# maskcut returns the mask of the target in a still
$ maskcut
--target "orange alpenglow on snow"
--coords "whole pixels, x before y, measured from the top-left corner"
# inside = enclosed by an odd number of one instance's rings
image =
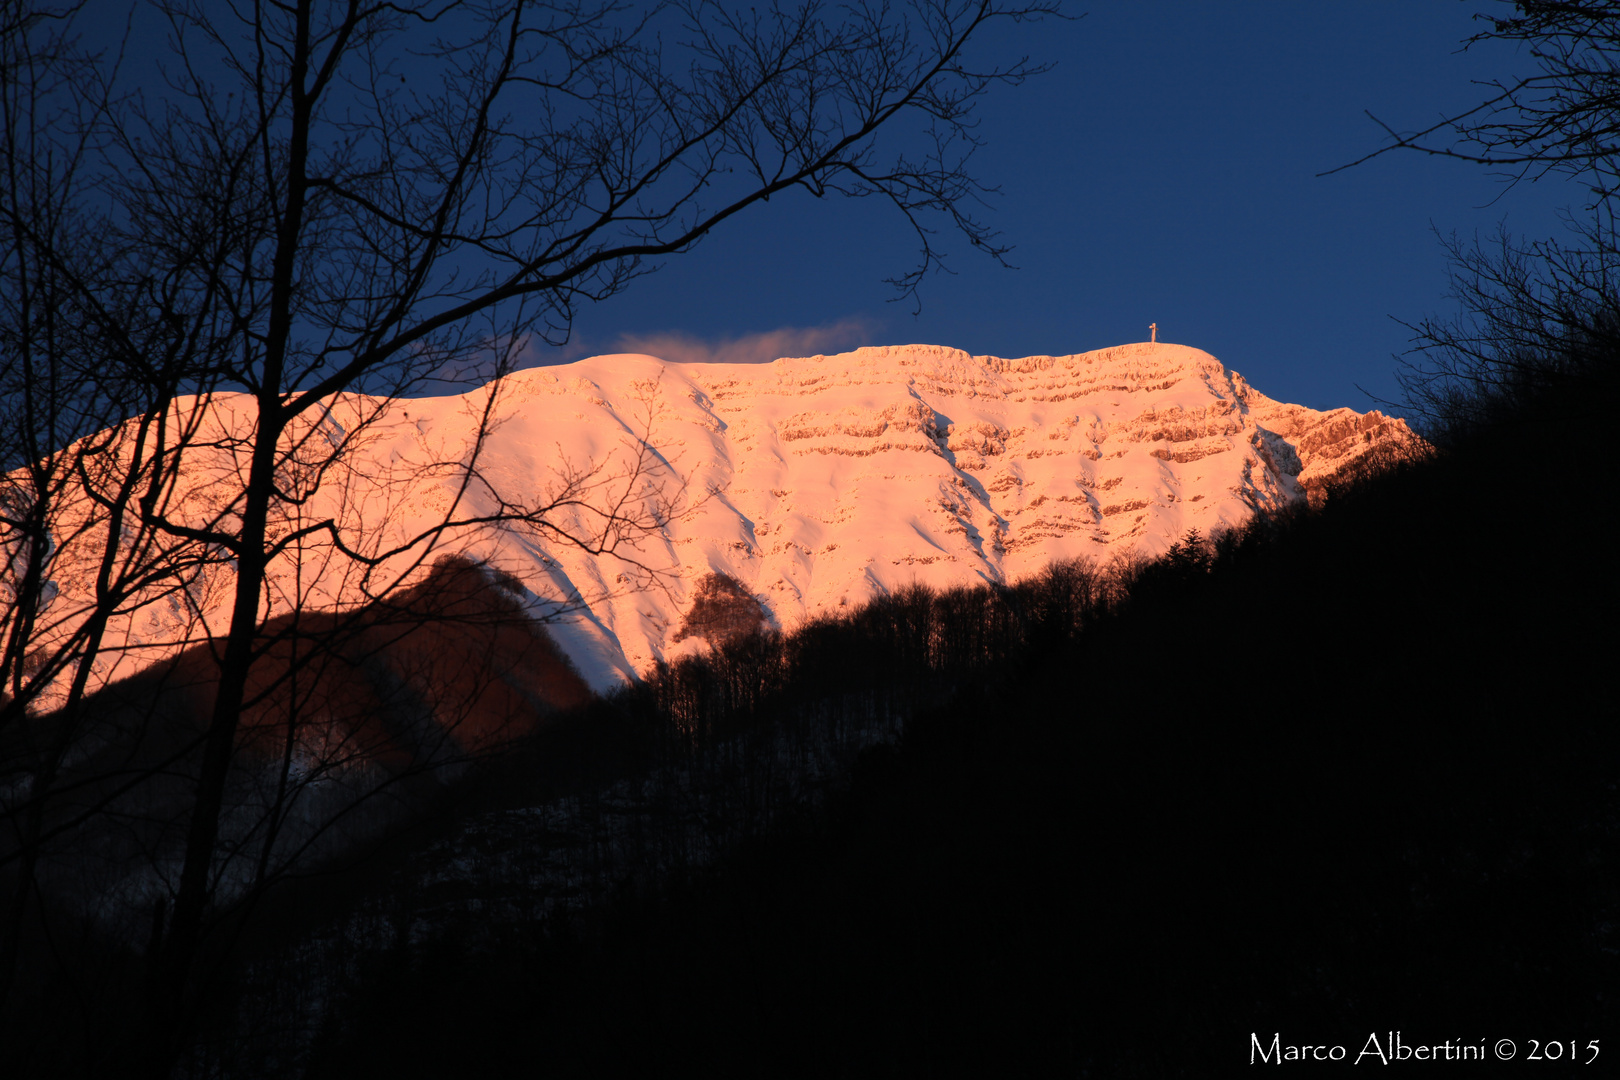
[[[709,646],[686,622],[705,582],[723,574],[758,599],[766,622],[789,630],[805,618],[916,582],[936,587],[1017,580],[1061,558],[1161,554],[1191,528],[1208,535],[1242,523],[1256,513],[1312,498],[1332,477],[1382,455],[1423,446],[1401,420],[1343,408],[1321,411],[1271,400],[1209,353],[1153,340],[1081,354],[1004,359],[926,345],[879,347],[757,364],[673,364],[645,354],[612,355],[510,374],[498,384],[500,423],[481,450],[480,471],[502,496],[533,497],[557,486],[562,469],[597,462],[609,476],[645,431],[658,453],[649,482],[686,511],[626,553],[663,575],[663,588],[641,588],[619,559],[585,552],[541,531],[486,528],[460,535],[455,550],[517,587],[513,601],[539,619],[593,690],[616,686],[655,662]],[[466,394],[391,402],[338,495],[319,493],[303,511],[408,533],[430,526],[451,504],[458,480],[454,470],[411,465],[455,461],[464,453],[490,386]],[[176,633],[152,607],[119,628],[135,657],[158,660]],[[337,560],[304,569],[298,593],[351,609],[363,601],[340,577],[320,578]],[[473,516],[497,509],[489,489],[472,485],[457,512]],[[205,508],[212,476],[235,476],[225,468],[196,472],[192,495]],[[290,568],[273,569],[269,595],[291,595]],[[357,397],[334,404],[328,423],[373,404]],[[230,395],[217,395],[223,425],[231,424]],[[203,618],[211,625],[227,618],[204,602]],[[564,513],[556,523],[576,529],[589,524]],[[416,477],[379,482],[368,492],[364,477]],[[225,605],[230,588],[205,590]]]

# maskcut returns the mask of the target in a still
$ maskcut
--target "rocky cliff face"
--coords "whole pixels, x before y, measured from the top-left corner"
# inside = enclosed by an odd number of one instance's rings
[[[998,359],[932,346],[883,347],[755,365],[676,365],[643,355],[608,356],[510,375],[499,387],[500,425],[480,451],[483,482],[460,494],[459,513],[491,513],[498,502],[538,498],[589,464],[600,465],[596,503],[615,494],[613,480],[643,436],[657,450],[646,478],[660,494],[682,511],[666,528],[619,552],[661,575],[662,588],[638,588],[636,568],[612,555],[591,555],[541,529],[486,530],[463,533],[454,548],[522,582],[533,612],[555,616],[550,630],[594,687],[609,687],[659,659],[704,646],[702,634],[681,632],[705,579],[726,574],[761,601],[767,618],[783,628],[915,581],[935,586],[1012,581],[1058,558],[1160,553],[1190,528],[1207,534],[1242,522],[1255,512],[1320,495],[1326,482],[1377,456],[1420,445],[1401,420],[1341,408],[1324,412],[1272,401],[1204,351],[1170,344],[1135,344],[1071,356]],[[400,535],[425,526],[452,504],[458,484],[454,469],[422,465],[463,458],[487,390],[460,397],[399,401],[390,406],[340,492],[333,480],[304,510],[357,524],[383,520]],[[306,560],[299,594],[347,604],[353,589],[330,563]],[[579,535],[594,527],[588,508],[553,513],[551,521]],[[131,625],[131,640],[157,643],[164,629]],[[219,503],[200,479],[193,495],[199,506]],[[293,587],[272,582],[271,596],[293,596]],[[321,422],[343,424],[343,407]]]
[[[604,597],[582,618],[564,620],[553,629],[597,686],[683,649],[675,640],[702,578],[724,573],[753,591],[781,627],[915,581],[936,586],[1009,581],[1038,571],[1052,559],[1133,551],[1156,556],[1190,528],[1208,533],[1240,523],[1256,511],[1319,495],[1327,481],[1379,453],[1416,444],[1403,421],[1342,408],[1323,412],[1272,401],[1207,353],[1183,346],[1138,344],[1071,356],[1001,359],[930,346],[883,347],[755,365],[668,365],[646,356],[600,357],[564,367],[521,372],[509,378],[508,420],[484,453],[517,476],[545,470],[547,450],[601,455],[610,433],[637,432],[641,403],[656,393],[651,441],[665,451],[695,507],[639,556],[672,572],[671,588]],[[551,566],[520,545],[495,541],[481,551],[494,565],[556,593],[610,594],[623,569],[551,542],[542,546]]]

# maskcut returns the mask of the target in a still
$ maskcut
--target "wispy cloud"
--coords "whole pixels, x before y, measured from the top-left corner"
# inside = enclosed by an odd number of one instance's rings
[[[766,363],[781,357],[803,356],[841,352],[870,342],[878,329],[875,320],[853,317],[816,327],[789,327],[733,338],[705,339],[679,332],[620,335],[612,351],[642,353],[675,363]]]

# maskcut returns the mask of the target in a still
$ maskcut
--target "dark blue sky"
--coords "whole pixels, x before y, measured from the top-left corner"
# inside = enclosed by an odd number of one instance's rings
[[[1579,188],[1552,180],[1508,190],[1482,167],[1410,153],[1391,154],[1334,176],[1317,176],[1384,144],[1366,109],[1398,128],[1414,129],[1483,99],[1473,80],[1527,71],[1527,58],[1497,44],[1459,53],[1474,11],[1503,9],[1481,0],[1359,0],[1355,2],[1115,0],[1090,5],[1083,19],[999,35],[992,51],[1022,50],[1058,66],[1046,75],[991,97],[984,106],[980,178],[1003,189],[988,216],[1017,247],[1007,271],[947,236],[954,272],[927,280],[918,316],[882,282],[910,268],[915,246],[899,216],[874,203],[781,198],[725,228],[617,298],[582,313],[568,358],[637,345],[670,353],[669,336],[687,339],[684,356],[767,359],[776,351],[830,351],[859,344],[927,342],[1004,356],[1077,352],[1146,338],[1148,322],[1158,321],[1161,339],[1208,349],[1273,397],[1314,406],[1371,407],[1366,394],[1397,397],[1393,371],[1411,333],[1395,321],[1448,313],[1446,260],[1432,231],[1493,234],[1501,221],[1518,234],[1549,235],[1560,229],[1556,207],[1581,200]],[[820,335],[788,331],[836,326]]]

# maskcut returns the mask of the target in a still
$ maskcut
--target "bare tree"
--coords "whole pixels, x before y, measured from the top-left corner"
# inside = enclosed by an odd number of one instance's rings
[[[16,449],[7,467],[50,458],[56,447],[128,414],[116,453],[80,442],[75,461],[113,461],[120,487],[88,484],[79,465],[50,466],[100,509],[93,535],[122,552],[132,528],[161,554],[151,575],[101,589],[75,626],[118,619],[222,560],[231,564],[223,627],[196,610],[218,665],[172,907],[153,938],[156,969],[145,1070],[162,1075],[177,1053],[220,862],[220,816],[256,668],[270,652],[262,628],[286,606],[269,587],[280,565],[340,560],[356,568],[363,594],[382,598],[406,582],[458,531],[497,523],[634,559],[631,542],[668,512],[639,466],[607,477],[586,467],[544,494],[502,491],[477,470],[477,453],[498,414],[499,393],[489,392],[471,447],[434,467],[453,475],[454,500],[434,526],[408,535],[376,529],[365,500],[341,497],[357,447],[391,419],[390,402],[456,372],[503,375],[529,340],[564,341],[578,304],[610,297],[736,214],[792,189],[886,199],[914,225],[921,257],[895,284],[908,294],[940,259],[935,217],[999,260],[1007,250],[970,209],[982,189],[969,172],[973,104],[993,86],[1025,79],[1031,65],[975,66],[966,48],[988,25],[1050,14],[1048,1],[934,0],[828,8],[814,1],[741,11],[693,0],[638,11],[594,0],[382,3],[342,0],[213,4],[159,0],[172,48],[159,86],[138,79],[122,98],[110,69],[74,52],[70,60],[94,75],[93,116],[42,114],[72,94],[61,63],[8,68],[8,94],[42,103],[7,115],[8,164],[15,179],[30,150],[18,140],[25,128],[77,139],[69,173],[84,185],[10,186],[5,212],[14,254],[6,284],[15,324],[35,334],[36,312],[84,311],[62,356],[96,386],[111,355],[136,396],[119,397]],[[73,13],[16,0],[7,5],[6,46],[36,56],[67,51],[70,37],[49,31]],[[14,513],[21,588],[44,595],[40,550],[80,550],[37,520],[40,505],[23,497]],[[15,705],[37,627],[19,622],[4,646]],[[879,157],[876,136],[911,118],[922,130],[891,157]],[[38,388],[34,346],[7,342],[22,388]],[[48,189],[62,225],[45,229],[38,210]],[[58,293],[30,300],[42,272]]]
[[[1396,374],[1407,405],[1422,422],[1430,439],[1453,440],[1540,396],[1612,366],[1620,351],[1620,290],[1616,289],[1620,255],[1605,230],[1576,230],[1571,240],[1522,241],[1503,232],[1489,245],[1450,238],[1444,241],[1451,264],[1451,295],[1461,310],[1456,316],[1428,318],[1412,327],[1416,341]]]
[[[172,409],[182,387],[207,392],[210,336],[182,313],[183,282],[168,271],[176,261],[207,259],[218,247],[171,236],[167,250],[121,244],[92,196],[115,102],[104,72],[76,46],[69,30],[77,7],[43,7],[14,0],[0,7],[0,101],[5,169],[0,181],[0,604],[0,797],[6,831],[0,846],[0,1002],[4,1002],[15,974],[23,926],[38,886],[35,868],[61,822],[49,813],[66,760],[85,740],[85,697],[117,669],[130,607],[166,603],[184,610],[223,553],[155,527],[175,497],[176,467],[196,438],[198,412],[185,416]],[[182,646],[193,624],[182,616],[165,644]]]
[[[1401,132],[1380,121],[1391,142],[1343,169],[1397,149],[1454,158],[1494,167],[1511,184],[1560,172],[1587,184],[1592,201],[1570,217],[1568,237],[1527,242],[1502,233],[1492,243],[1445,241],[1452,268],[1452,295],[1462,311],[1457,317],[1428,319],[1413,327],[1416,339],[1398,377],[1408,406],[1426,423],[1430,436],[1441,439],[1470,430],[1501,411],[1564,384],[1570,378],[1612,364],[1620,338],[1620,225],[1614,216],[1620,185],[1620,4],[1612,0],[1518,0],[1501,16],[1475,15],[1489,26],[1465,40],[1464,48],[1500,41],[1523,48],[1536,66],[1534,74],[1484,83],[1489,95],[1476,106],[1417,131]]]
[[[1464,49],[1495,41],[1523,47],[1536,66],[1535,73],[1511,80],[1496,79],[1484,84],[1490,95],[1476,106],[1417,131],[1401,132],[1373,116],[1393,141],[1344,169],[1399,148],[1502,168],[1509,179],[1536,178],[1557,171],[1588,178],[1600,201],[1615,193],[1620,182],[1620,26],[1620,5],[1613,0],[1512,0],[1513,14],[1473,16],[1490,26],[1464,40]]]

